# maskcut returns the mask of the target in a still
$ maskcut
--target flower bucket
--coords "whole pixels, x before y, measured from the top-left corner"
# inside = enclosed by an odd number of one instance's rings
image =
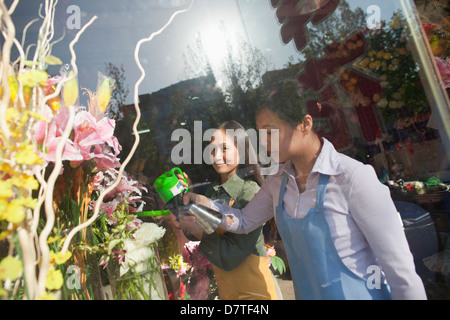
[[[117,261],[110,261],[108,264],[107,269],[111,288],[112,300],[167,300],[168,296],[162,271],[157,252],[152,244],[151,245],[147,248],[153,252],[152,256],[148,259],[131,266],[125,267]]]

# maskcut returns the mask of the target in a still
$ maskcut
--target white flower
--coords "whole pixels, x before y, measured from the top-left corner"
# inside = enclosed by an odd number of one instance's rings
[[[389,102],[389,107],[393,109],[399,108],[398,107],[398,102],[394,100],[393,100]]]
[[[423,189],[424,187],[424,183],[419,181],[416,181],[414,185],[416,189]]]
[[[133,239],[125,239],[124,244],[122,249],[125,250],[125,258],[123,263],[121,263],[120,270],[120,276],[128,272],[131,267],[134,267],[136,272],[140,272],[145,270],[146,264],[141,262],[146,261],[156,255],[150,245],[160,239],[164,235],[166,230],[153,223],[142,223],[138,229],[133,234]]]
[[[154,223],[142,223],[140,227],[133,233],[133,236],[136,241],[144,243],[142,244],[144,245],[148,245],[157,241],[163,237],[164,235],[166,230],[162,227],[159,226]]]
[[[126,250],[124,262],[120,265],[120,276],[126,273],[130,268],[135,267],[135,271],[139,273],[140,272],[145,270],[146,264],[140,263],[146,261],[154,256],[154,253],[152,249],[148,244],[144,245],[140,242],[130,239],[125,239],[124,242],[123,250]]]
[[[377,104],[377,106],[381,107],[379,108],[384,108],[388,105],[388,101],[384,98],[380,100]]]
[[[400,100],[402,98],[402,94],[398,91],[396,92],[391,96],[395,99],[398,100]]]

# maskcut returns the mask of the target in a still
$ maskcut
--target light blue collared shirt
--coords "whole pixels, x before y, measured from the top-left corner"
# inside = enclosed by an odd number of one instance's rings
[[[414,261],[396,208],[391,198],[388,187],[380,183],[372,166],[364,164],[336,151],[329,141],[323,139],[323,147],[307,180],[305,192],[300,193],[295,179],[292,162],[280,165],[276,173],[269,175],[260,190],[244,209],[239,210],[217,204],[211,203],[211,207],[224,213],[224,219],[221,226],[229,231],[237,233],[247,233],[274,217],[283,176],[285,172],[289,175],[284,202],[286,212],[292,217],[303,218],[315,204],[319,173],[330,175],[324,205],[325,216],[336,248],[344,264],[353,272],[364,279],[371,275],[372,266],[380,266],[387,282],[391,289],[393,299],[427,299],[422,281],[415,271]],[[232,225],[227,225],[225,216],[230,216],[234,219]]]

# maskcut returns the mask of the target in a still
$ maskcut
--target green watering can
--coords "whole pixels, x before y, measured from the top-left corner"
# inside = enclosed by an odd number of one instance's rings
[[[163,174],[155,180],[153,186],[158,193],[166,204],[170,203],[174,198],[181,194],[181,195],[189,189],[183,187],[181,183],[176,175],[178,173],[183,176],[184,181],[187,185],[187,182],[183,175],[182,169],[175,167],[169,171]]]
[[[188,191],[188,188],[183,187],[181,183],[176,175],[178,173],[182,175],[185,182],[187,185],[187,180],[184,178],[182,170],[177,167],[175,167],[169,171],[163,174],[155,180],[153,186],[158,193],[166,204],[164,208],[166,210],[148,211],[138,213],[138,216],[156,216],[169,215],[171,209],[178,209],[178,205],[182,205],[182,197],[185,192]],[[178,220],[178,210],[174,210],[176,215]]]
[[[170,171],[162,175],[156,179],[153,186],[166,204],[164,208],[166,210],[142,212],[140,215],[149,216],[168,215],[172,211],[175,215],[177,220],[179,220],[179,212],[195,216],[197,224],[208,234],[213,233],[218,227],[222,220],[222,214],[210,208],[205,207],[199,204],[191,203],[185,206],[183,205],[182,198],[184,193],[188,191],[188,188],[183,187],[176,175],[177,172],[182,175],[185,182],[187,184],[186,180],[181,169],[176,167]]]

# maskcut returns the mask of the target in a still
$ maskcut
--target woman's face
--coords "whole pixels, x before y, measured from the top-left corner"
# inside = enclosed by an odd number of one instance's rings
[[[227,136],[224,130],[220,129],[215,132],[212,137],[210,147],[211,145],[212,149],[210,156],[212,164],[217,173],[222,174],[234,174],[238,168],[239,162],[239,154],[238,149],[235,144],[232,136]]]
[[[265,146],[269,155],[276,161],[282,163],[290,159],[296,147],[293,143],[296,132],[296,129],[287,122],[283,120],[274,112],[267,109],[263,109],[256,115],[256,126],[258,130],[264,129],[267,130],[267,143]],[[279,139],[277,140],[273,130],[278,130]],[[261,143],[265,143],[262,139]]]

